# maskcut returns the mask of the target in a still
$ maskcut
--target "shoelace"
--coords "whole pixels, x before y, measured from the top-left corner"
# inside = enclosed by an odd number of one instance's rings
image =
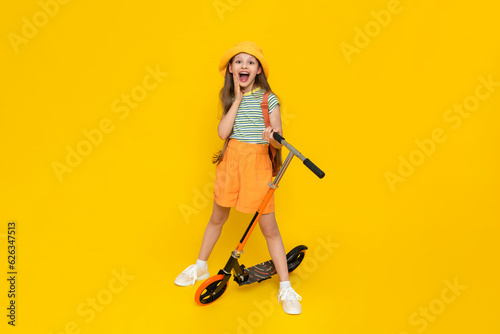
[[[278,298],[278,306],[281,299],[283,301],[288,300],[292,300],[290,301],[296,300],[300,301],[302,300],[301,296],[296,293],[291,287],[287,287],[279,291]]]
[[[189,266],[189,267],[185,269],[183,273],[185,273],[188,277],[193,278],[192,286],[194,286],[195,283],[197,278],[197,269],[198,269],[196,264],[192,265]]]

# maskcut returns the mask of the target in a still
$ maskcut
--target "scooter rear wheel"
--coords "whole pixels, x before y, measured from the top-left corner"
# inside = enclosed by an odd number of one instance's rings
[[[306,246],[298,246],[295,248],[287,254],[287,258],[288,270],[289,273],[293,272],[301,263],[303,261],[307,248]]]
[[[225,275],[216,275],[209,278],[203,282],[197,290],[195,294],[195,301],[198,305],[203,306],[207,305],[215,301],[222,296],[222,295],[226,290],[228,285],[227,281],[219,292],[215,294],[214,293],[218,286],[223,283]]]

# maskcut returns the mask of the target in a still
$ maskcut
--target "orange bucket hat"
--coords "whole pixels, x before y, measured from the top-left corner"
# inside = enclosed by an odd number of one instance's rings
[[[269,67],[267,61],[264,56],[262,50],[258,47],[256,43],[246,41],[239,43],[225,52],[220,61],[219,66],[219,72],[224,78],[227,66],[227,65],[231,58],[239,53],[243,52],[251,55],[255,57],[259,60],[265,75],[267,78],[269,75]]]

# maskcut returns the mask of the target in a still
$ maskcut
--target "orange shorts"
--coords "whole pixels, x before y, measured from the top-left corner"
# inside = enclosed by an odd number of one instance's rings
[[[216,175],[214,187],[214,196],[215,202],[221,206],[228,207],[236,207],[237,210],[244,213],[255,213],[265,196],[269,188],[269,182],[272,182],[272,163],[268,151],[268,145],[245,143],[231,138],[222,160],[216,167]],[[262,214],[274,212],[274,194]]]

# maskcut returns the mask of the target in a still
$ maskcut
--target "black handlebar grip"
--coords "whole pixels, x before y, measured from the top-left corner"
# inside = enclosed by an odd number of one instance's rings
[[[322,178],[325,176],[325,173],[320,169],[312,162],[307,158],[302,162],[313,172],[313,173],[321,179]]]
[[[281,144],[281,141],[285,139],[278,133],[276,132],[273,132],[273,138]]]

